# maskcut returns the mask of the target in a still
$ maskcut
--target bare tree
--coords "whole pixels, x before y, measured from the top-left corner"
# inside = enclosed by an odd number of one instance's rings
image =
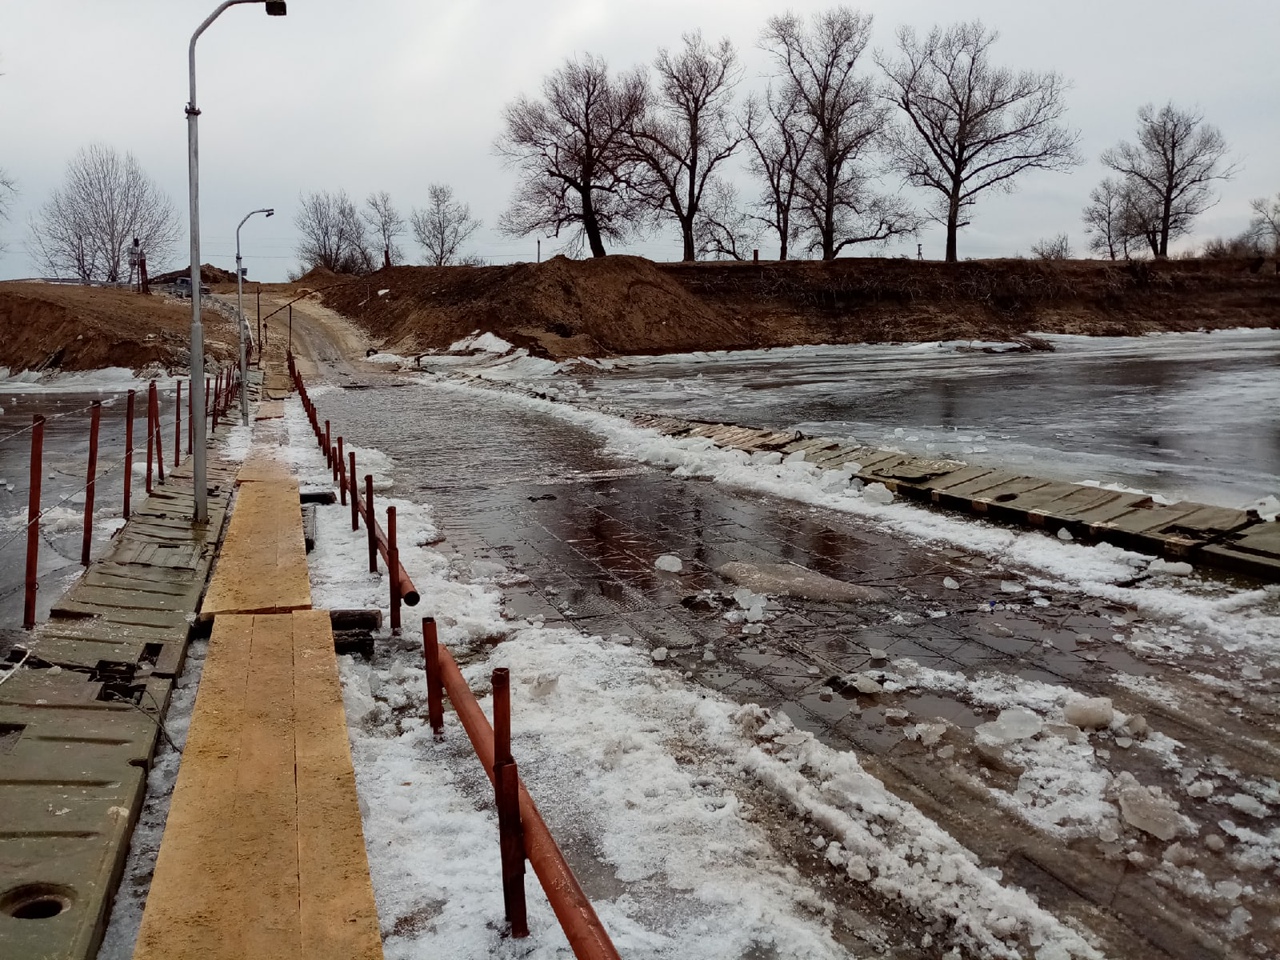
[[[335,192],[317,191],[300,195],[298,212],[294,216],[294,223],[302,237],[296,251],[305,271],[318,267],[341,273],[361,273],[373,270],[375,262],[367,243],[365,223],[346,191],[341,189]]]
[[[1014,71],[993,65],[989,51],[1000,35],[977,20],[932,30],[923,40],[908,26],[897,31],[898,58],[879,60],[888,80],[884,95],[905,114],[905,122],[893,123],[887,130],[888,148],[894,164],[910,184],[938,194],[931,217],[946,227],[946,261],[957,261],[957,231],[970,222],[965,217],[981,193],[988,190],[1012,191],[1018,176],[1031,169],[1065,170],[1081,162],[1076,148],[1080,134],[1059,123],[1065,111],[1064,92],[1068,86],[1057,72]]]
[[[1269,244],[1275,256],[1280,257],[1280,192],[1273,198],[1259,198],[1251,201],[1251,208],[1255,214],[1250,223],[1250,232],[1257,237],[1261,244]],[[1280,269],[1279,263],[1276,269]]]
[[[736,128],[729,108],[733,90],[741,75],[736,51],[726,37],[713,47],[707,45],[700,32],[683,34],[684,49],[675,54],[661,48],[654,64],[657,77],[657,95],[631,131],[631,147],[637,166],[632,185],[652,208],[673,218],[681,228],[683,261],[696,260],[695,228],[704,196],[717,168],[735,152],[743,137]]]
[[[428,191],[429,205],[423,210],[414,209],[411,214],[412,229],[415,237],[426,253],[428,265],[439,266],[471,262],[475,259],[463,257],[461,253],[462,244],[480,227],[481,222],[472,216],[468,204],[455,200],[452,188],[441,184],[432,184]]]
[[[779,241],[779,260],[788,260],[790,242],[796,237],[792,214],[799,183],[799,175],[813,140],[813,126],[804,122],[799,97],[793,89],[780,93],[770,84],[763,99],[752,97],[747,100],[743,114],[742,127],[752,152],[750,164],[752,172],[764,185],[759,205],[763,214],[758,218],[776,233]]]
[[[1131,184],[1114,177],[1106,177],[1090,193],[1089,203],[1083,211],[1082,218],[1088,237],[1088,245],[1091,252],[1114,259],[1130,259],[1133,255],[1132,245],[1139,243],[1151,244],[1154,235],[1149,211],[1143,209],[1141,200]]]
[[[1153,251],[1156,257],[1167,257],[1169,240],[1190,232],[1193,220],[1217,202],[1211,184],[1233,178],[1237,168],[1228,160],[1226,141],[1217,128],[1205,123],[1202,115],[1194,111],[1177,109],[1169,102],[1157,112],[1151,103],[1140,108],[1137,143],[1124,141],[1102,153],[1102,162],[1124,178],[1134,189],[1140,205],[1152,211],[1156,218]]]
[[[152,264],[165,264],[178,237],[177,211],[168,197],[144,172],[131,152],[122,156],[109,146],[94,144],[80,149],[68,164],[63,184],[30,220],[30,250],[44,271],[55,276],[74,276],[83,282],[96,281],[118,282],[128,277],[127,252],[137,237]]]
[[[395,241],[405,230],[406,222],[394,205],[390,195],[387,191],[371,192],[366,199],[362,215],[375,237],[380,243],[385,267],[404,263],[402,252]]]
[[[642,72],[632,71],[611,79],[605,60],[589,54],[580,60],[571,59],[544,80],[541,100],[522,96],[503,110],[505,129],[494,146],[523,176],[511,205],[500,219],[500,230],[517,236],[545,230],[558,237],[562,229],[572,228],[571,246],[579,248],[584,238],[593,257],[605,256],[604,239],[620,240],[633,231],[643,215],[639,200],[629,188],[628,174],[630,137],[646,107],[646,85]]]
[[[1073,254],[1068,236],[1063,232],[1054,237],[1038,241],[1032,245],[1031,250],[1033,257],[1043,260],[1067,260],[1072,258]]]
[[[894,236],[917,232],[921,220],[901,200],[876,190],[868,163],[886,121],[886,109],[870,79],[856,73],[869,39],[872,18],[842,7],[815,15],[809,28],[793,13],[769,19],[761,43],[777,62],[784,95],[795,98],[803,125],[812,132],[810,146],[796,172],[797,189],[794,213],[800,214],[799,230],[810,237],[808,248],[828,261],[852,244],[883,242]]]
[[[747,260],[758,245],[760,218],[753,216],[743,209],[736,188],[725,180],[716,180],[711,185],[699,208],[698,219],[695,225],[695,238],[699,255],[714,259]]]
[[[9,212],[11,203],[17,192],[15,182],[0,167],[0,224],[9,221]],[[0,255],[7,250],[6,244],[0,238]]]

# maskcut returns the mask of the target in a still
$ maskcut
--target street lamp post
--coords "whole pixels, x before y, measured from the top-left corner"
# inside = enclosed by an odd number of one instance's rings
[[[240,222],[236,230],[237,313],[239,340],[239,358],[241,374],[240,401],[243,425],[248,426],[247,375],[247,364],[246,341],[248,337],[247,325],[244,317],[242,299],[242,282],[243,272],[241,263],[240,230],[253,214],[263,213],[268,217],[274,216],[273,208],[262,208],[250,212]]]
[[[230,6],[242,3],[263,2],[268,16],[286,16],[286,0],[225,0],[200,25],[191,37],[189,48],[189,101],[186,107],[188,134],[190,256],[192,310],[190,372],[190,396],[192,407],[192,446],[194,522],[200,524],[208,522],[205,407],[204,400],[205,380],[203,334],[201,319],[198,140],[195,56],[196,43],[202,33]]]

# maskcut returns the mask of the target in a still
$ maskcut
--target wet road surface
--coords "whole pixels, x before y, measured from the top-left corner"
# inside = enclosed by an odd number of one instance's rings
[[[998,711],[968,693],[892,681],[869,695],[830,680],[858,673],[887,680],[900,659],[969,678],[985,673],[1112,697],[1118,710],[1147,717],[1154,729],[1181,742],[1180,767],[1166,765],[1156,752],[1117,743],[1097,755],[1110,776],[1127,772],[1178,797],[1201,833],[1190,856],[1211,882],[1231,881],[1239,867],[1196,844],[1217,831],[1221,809],[1187,800],[1182,771],[1218,763],[1240,782],[1273,777],[1280,755],[1274,670],[1246,690],[1232,682],[1231,665],[1209,641],[1087,596],[1007,589],[1020,578],[978,556],[913,544],[845,516],[692,481],[606,455],[593,434],[494,397],[465,397],[371,373],[354,377],[344,370],[331,381],[351,388],[325,393],[319,405],[350,441],[384,451],[396,460],[393,495],[429,503],[461,566],[500,564],[529,581],[505,588],[507,613],[667,651],[662,663],[736,700],[784,710],[799,725],[835,747],[855,750],[868,769],[1011,880],[1033,891],[1045,906],[1095,932],[1110,955],[1130,957],[1230,956],[1247,942],[1226,940],[1227,910],[1180,892],[1159,870],[1163,845],[1131,829],[1120,840],[1088,831],[1064,838],[1020,825],[996,801],[1019,790],[1021,767],[1002,750],[978,748],[971,731]],[[773,597],[758,631],[737,616],[732,584],[715,571],[729,561],[791,564],[884,591],[882,599],[858,604]],[[825,885],[829,868],[796,831],[787,810],[774,810],[779,845],[789,845],[798,865]],[[1156,645],[1140,656],[1122,641],[1140,632],[1160,634],[1195,650],[1174,655]],[[1134,693],[1119,677],[1178,686],[1183,701],[1174,705]],[[1254,906],[1279,903],[1275,878],[1264,869],[1249,872]],[[857,916],[884,916],[884,905],[852,883],[843,892]],[[1261,923],[1250,929],[1254,951],[1280,951],[1280,931]],[[943,738],[928,745],[912,733],[915,723],[947,721]],[[908,946],[925,931],[900,918],[884,928]],[[653,564],[664,553],[684,559],[680,574],[662,573]],[[1280,826],[1274,809],[1258,827]]]

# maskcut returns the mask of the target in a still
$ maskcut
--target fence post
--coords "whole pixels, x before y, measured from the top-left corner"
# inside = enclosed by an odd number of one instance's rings
[[[187,454],[193,454],[193,397],[195,390],[194,381],[189,381],[189,385],[187,403],[187,417],[188,421],[187,442]]]
[[[344,444],[343,437],[339,436],[337,439],[337,469],[334,479],[338,481],[340,501],[340,505],[346,506],[347,500],[346,459],[344,452]]]
[[[327,418],[324,422],[323,443],[324,451],[326,459],[326,467],[332,467],[332,462],[333,458],[331,440],[331,427],[330,422]]]
[[[524,883],[524,841],[519,809],[519,782],[517,768],[510,749],[510,679],[508,668],[497,668],[492,673],[494,740],[494,783],[499,825],[504,902],[506,917],[511,926],[511,935],[515,938],[528,937]]]
[[[92,405],[89,449],[83,534],[82,543],[82,565],[88,567],[90,560],[91,545],[96,479],[96,472],[101,412],[101,402],[95,400]]]
[[[154,434],[154,382],[148,389],[147,402],[147,425],[146,430],[147,442],[146,465],[146,478],[145,489],[147,494],[151,494],[153,487]]]
[[[425,664],[428,696],[428,719],[436,740],[443,739],[443,686],[440,670],[437,626],[434,617],[425,617],[422,622]]]
[[[165,484],[165,471],[162,444],[163,433],[162,424],[161,407],[157,388],[153,380],[150,388],[153,399],[154,413],[154,422],[156,453],[157,479],[160,484]]]
[[[393,634],[399,634],[401,626],[401,603],[399,569],[400,569],[397,540],[396,507],[387,506],[387,561],[390,589],[390,625]]]
[[[33,419],[30,466],[30,478],[24,606],[24,629],[34,629],[36,618],[36,603],[39,538],[39,524],[41,489],[43,439],[45,417],[36,414]]]
[[[174,468],[177,469],[180,465],[181,438],[182,434],[181,428],[182,410],[182,388],[181,379],[176,382],[175,418]]]
[[[348,453],[349,465],[348,476],[349,474],[352,530],[357,532],[359,525],[359,507],[358,484],[356,468],[356,456],[353,451]]]
[[[366,512],[365,519],[368,536],[369,568],[371,573],[377,573],[377,558],[376,519],[374,511],[373,492],[373,475],[365,475],[365,486]]]
[[[208,408],[210,419],[210,426],[209,431],[211,435],[216,433],[218,414],[218,404],[220,399],[222,371],[218,371],[214,379],[213,390],[213,401],[212,406]]]
[[[329,458],[332,470],[332,481],[336,484],[339,478],[339,466],[340,462],[338,454],[338,448],[336,444],[330,447]]]
[[[127,394],[125,436],[125,455],[124,466],[122,515],[125,520],[129,519],[131,512],[132,467],[134,450],[133,443],[133,434],[135,410],[135,390],[129,390]]]
[[[206,377],[204,381],[204,385],[205,403],[204,408],[206,415],[212,416],[212,408],[210,404],[210,398],[211,380]]]

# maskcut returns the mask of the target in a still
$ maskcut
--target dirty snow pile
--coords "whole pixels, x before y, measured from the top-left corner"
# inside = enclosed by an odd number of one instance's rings
[[[386,954],[390,958],[418,957],[426,950],[458,957],[564,957],[567,946],[531,872],[527,878],[532,936],[522,943],[504,940],[496,826],[489,785],[453,713],[447,711],[445,738],[437,743],[425,723],[426,695],[418,617],[432,614],[487,712],[489,674],[501,665],[513,676],[513,749],[525,780],[624,957],[735,957],[757,953],[784,958],[847,957],[852,949],[834,935],[839,913],[818,883],[799,874],[767,823],[803,818],[813,846],[821,845],[831,874],[901,904],[919,925],[921,950],[937,945],[981,957],[1093,958],[1099,955],[1079,934],[977,863],[973,855],[862,769],[853,755],[830,749],[792,726],[784,716],[737,705],[657,666],[623,637],[604,638],[504,617],[497,583],[513,580],[490,561],[478,567],[438,547],[429,507],[392,499],[403,534],[401,556],[425,601],[406,611],[402,637],[381,637],[373,664],[342,657],[340,665],[364,825]],[[367,571],[365,543],[337,507],[318,509],[317,547],[310,557],[314,602],[321,607],[386,607],[386,581]],[[289,457],[306,483],[324,483],[326,471],[298,405],[288,406]],[[763,615],[762,596],[743,588],[733,608],[745,621]]]

